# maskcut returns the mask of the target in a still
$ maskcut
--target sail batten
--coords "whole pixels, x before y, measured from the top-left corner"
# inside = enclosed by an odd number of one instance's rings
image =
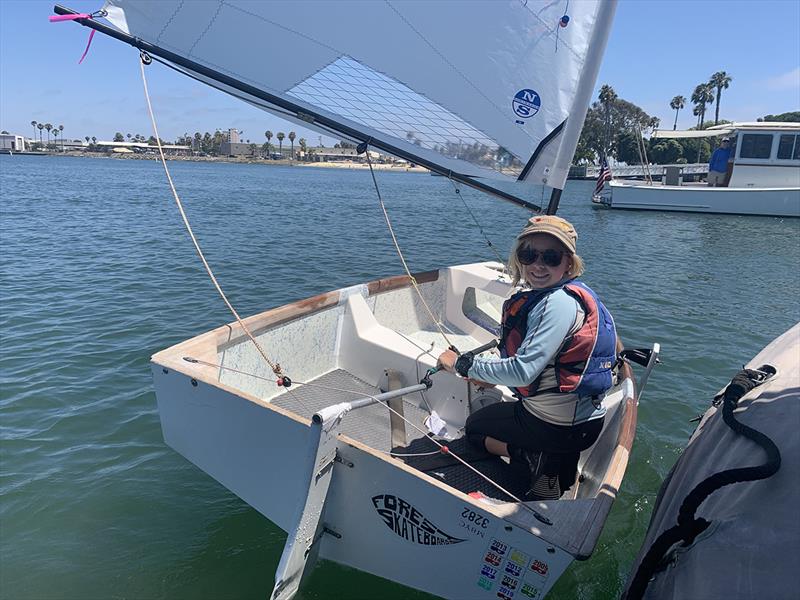
[[[357,140],[445,174],[453,173],[465,182],[478,181],[492,193],[501,190],[520,199],[531,195],[530,186],[540,184],[562,188],[577,139],[564,135],[582,123],[589,100],[575,101],[579,90],[594,86],[596,55],[589,55],[589,42],[598,39],[597,26],[609,28],[613,2],[586,0],[576,3],[527,0],[458,3],[436,2],[248,2],[241,0],[150,1],[138,0],[107,0],[105,9],[114,28],[136,39],[134,45],[167,51],[158,55],[201,80],[214,84],[255,105],[311,128]]]

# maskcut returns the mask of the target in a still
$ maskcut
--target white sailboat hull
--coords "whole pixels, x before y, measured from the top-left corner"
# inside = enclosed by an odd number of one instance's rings
[[[623,209],[689,212],[752,215],[786,217],[800,217],[800,188],[730,188],[695,186],[671,186],[610,182],[611,196],[606,202],[596,203],[610,208]]]
[[[609,409],[599,442],[582,454],[579,468],[582,477],[561,500],[527,503],[545,517],[543,522],[520,503],[468,496],[475,487],[440,480],[436,469],[425,471],[390,455],[396,432],[382,403],[342,412],[342,419],[328,418],[320,428],[319,414],[331,415],[330,406],[380,392],[388,369],[406,386],[416,384],[445,346],[413,292],[408,277],[396,277],[325,294],[253,316],[245,322],[267,352],[277,357],[285,372],[297,382],[288,392],[275,384],[275,378],[237,324],[222,327],[153,355],[153,374],[165,442],[289,534],[273,598],[291,598],[306,564],[318,556],[447,598],[542,598],[574,558],[586,559],[593,550],[624,473],[635,429],[636,393],[629,366],[623,365],[620,382],[605,399]],[[416,276],[427,302],[464,351],[486,342],[494,335],[473,321],[494,317],[511,286],[494,263],[449,268]],[[436,449],[412,424],[421,425],[431,407],[455,430],[463,426],[477,393],[465,380],[440,372],[429,390],[404,397],[407,440]],[[501,499],[504,494],[489,486],[488,495]],[[359,387],[354,395],[340,390]]]

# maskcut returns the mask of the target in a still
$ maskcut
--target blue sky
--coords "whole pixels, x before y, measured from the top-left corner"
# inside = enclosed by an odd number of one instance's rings
[[[734,78],[730,88],[722,93],[721,118],[743,121],[800,108],[800,0],[669,0],[621,0],[597,85],[611,84],[620,96],[636,104],[671,128],[674,111],[669,110],[669,101],[678,93],[688,98],[695,86],[716,71],[725,70]],[[97,34],[84,64],[76,64],[86,45],[89,30],[72,23],[51,24],[46,19],[52,13],[53,1],[0,0],[0,128],[30,136],[30,120],[65,125],[65,137],[93,136],[108,140],[116,131],[152,135],[140,81],[137,51],[124,44]],[[288,132],[291,128],[315,146],[318,136],[155,64],[148,71],[148,80],[162,137],[171,140],[185,132],[204,131],[234,127],[244,131],[244,137],[262,143],[265,129]],[[102,7],[101,1],[59,0],[66,6],[89,13]],[[695,125],[690,108],[682,110],[678,122],[679,129]]]

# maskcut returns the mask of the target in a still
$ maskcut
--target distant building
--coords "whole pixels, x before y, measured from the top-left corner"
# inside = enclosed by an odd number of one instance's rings
[[[240,156],[260,156],[261,152],[260,147],[256,144],[251,144],[235,142],[223,141],[220,145],[220,154],[224,156],[229,156],[233,157]]]
[[[227,140],[230,144],[236,144],[240,143],[240,139],[238,130],[234,128],[228,129]]]
[[[0,134],[0,151],[5,152],[24,152],[26,149],[25,139],[23,136],[12,134]]]
[[[68,139],[63,139],[58,141],[57,145],[59,150],[63,147],[63,151],[79,151],[86,150],[89,144],[83,140],[77,139],[72,140]]]

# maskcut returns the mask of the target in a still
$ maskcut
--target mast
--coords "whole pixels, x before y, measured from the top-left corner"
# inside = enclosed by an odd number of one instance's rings
[[[556,214],[570,165],[574,156],[599,72],[602,58],[605,52],[618,0],[609,0],[601,6],[589,45],[591,49],[587,56],[574,99],[570,116],[567,120],[563,132],[563,138],[554,164],[555,176],[561,176],[561,182],[553,186],[546,214]]]

